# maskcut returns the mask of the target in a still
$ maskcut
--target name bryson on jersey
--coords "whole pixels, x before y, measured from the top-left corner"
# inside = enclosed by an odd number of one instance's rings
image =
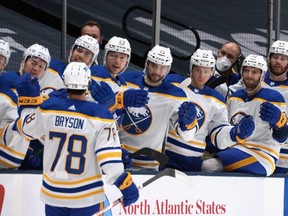
[[[60,127],[72,128],[77,129],[83,129],[83,127],[85,120],[83,119],[71,117],[61,116],[56,116],[55,121],[55,126]]]

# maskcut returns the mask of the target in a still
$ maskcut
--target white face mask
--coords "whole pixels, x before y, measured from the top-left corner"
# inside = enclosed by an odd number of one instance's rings
[[[216,62],[216,66],[217,70],[219,70],[221,72],[228,70],[232,65],[231,61],[225,56],[221,57],[219,57]]]

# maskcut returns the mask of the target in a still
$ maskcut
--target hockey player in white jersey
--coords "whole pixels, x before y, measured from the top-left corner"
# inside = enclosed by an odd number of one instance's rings
[[[10,46],[8,42],[0,38],[0,75],[2,71],[4,71],[5,68],[8,64],[10,57],[11,53]],[[0,82],[1,84],[1,80]]]
[[[228,99],[227,104],[229,119],[231,123],[235,125],[247,118],[252,118],[256,126],[254,132],[246,139],[239,142],[237,138],[237,144],[227,149],[216,154],[215,158],[208,159],[203,162],[202,167],[202,171],[215,171],[238,172],[243,172],[270,176],[274,171],[276,162],[279,158],[281,143],[285,142],[288,136],[287,129],[286,104],[282,95],[278,92],[274,90],[262,87],[262,82],[268,67],[266,61],[262,56],[254,55],[248,55],[243,62],[241,70],[242,78],[246,89],[241,89],[237,91]],[[237,132],[232,130],[230,134]]]
[[[288,109],[288,81],[287,77],[288,63],[288,42],[286,41],[276,40],[271,46],[269,50],[268,59],[268,65],[269,69],[264,79],[264,87],[271,88],[281,93],[286,101],[286,106]],[[281,147],[280,153],[280,157],[276,164],[276,168],[275,173],[288,173],[288,148],[287,143]]]
[[[71,47],[68,59],[68,63],[73,62],[82,62],[86,64],[86,65],[90,67],[97,58],[99,53],[99,45],[98,41],[94,38],[88,35],[82,35],[76,39]],[[58,73],[61,78],[67,65],[66,61],[65,63],[61,61],[54,58],[52,58],[51,61],[50,66],[48,70],[55,72],[53,73]]]
[[[122,192],[124,199],[124,206],[127,206],[138,200],[139,195],[138,190],[131,177],[130,173],[125,173],[121,158],[121,149],[115,121],[112,115],[104,106],[91,102],[85,100],[85,96],[91,77],[90,70],[84,63],[72,62],[66,68],[63,75],[65,84],[68,94],[68,98],[51,98],[40,105],[36,110],[29,107],[38,103],[39,99],[39,85],[36,78],[31,78],[29,74],[22,76],[16,86],[19,94],[19,104],[22,109],[21,118],[18,122],[17,126],[22,135],[28,139],[40,139],[45,137],[44,148],[44,158],[43,181],[41,192],[41,199],[45,204],[45,209],[46,215],[91,215],[100,210],[103,206],[103,202],[105,197],[102,178],[102,170],[106,175],[106,182],[109,184],[115,184]]]
[[[2,114],[0,118],[1,119],[0,126],[0,169],[15,169],[20,167],[22,163],[28,150],[29,158],[31,156],[30,160],[27,160],[25,163],[32,162],[30,167],[32,168],[33,164],[39,165],[40,161],[32,155],[33,151],[28,149],[30,143],[18,133],[14,124],[16,119],[18,118],[17,105],[17,97],[15,93],[9,88],[4,87],[0,85],[0,107]],[[37,161],[33,160],[36,159]]]
[[[122,145],[131,153],[133,153],[145,147],[148,147],[162,153],[167,133],[167,128],[170,121],[179,135],[186,140],[191,140],[194,136],[196,129],[196,111],[195,107],[192,103],[188,102],[184,91],[165,80],[165,76],[169,73],[173,59],[171,54],[170,49],[156,44],[148,53],[145,65],[144,76],[142,72],[124,73],[123,75],[128,85],[133,88],[142,89],[148,92],[149,99],[148,104],[140,108],[129,107],[125,108],[124,116],[122,122],[119,133]],[[158,169],[159,163],[151,158],[139,156],[132,160],[134,166],[153,169]]]
[[[187,78],[190,82],[185,85],[182,85],[187,81],[183,81],[180,85],[185,91],[189,101],[195,104],[197,112],[197,125],[198,129],[193,140],[186,142],[171,128],[170,128],[167,140],[165,153],[169,158],[167,166],[184,171],[201,171],[202,160],[201,157],[202,156],[206,146],[206,137],[209,135],[212,139],[212,144],[216,146],[219,149],[225,149],[231,145],[235,144],[235,140],[229,136],[230,130],[234,127],[229,124],[227,116],[228,115],[224,98],[219,92],[205,85],[207,81],[212,75],[215,68],[215,59],[210,50],[205,50],[197,49],[191,57],[189,70],[190,72],[190,78]],[[245,124],[242,125],[244,133],[238,135],[243,139],[251,135],[254,129],[254,124],[253,120],[247,119]]]
[[[33,44],[24,51],[23,56],[20,63],[20,67],[19,71],[9,72],[2,74],[1,78],[5,85],[15,91],[15,87],[16,81],[20,75],[25,73],[29,73],[33,76],[37,76],[38,77],[41,89],[41,95],[46,95],[52,92],[52,91],[64,88],[63,82],[57,73],[47,70],[49,66],[51,58],[48,48],[38,44]]]
[[[53,75],[49,74],[44,71],[48,68],[50,60],[50,55],[48,49],[38,44],[34,44],[25,50],[21,62],[19,72],[6,72],[1,75],[0,104],[1,109],[7,114],[0,116],[0,128],[6,132],[2,134],[3,142],[0,142],[5,145],[0,152],[3,168],[17,168],[21,165],[30,165],[26,168],[34,169],[36,167],[40,166],[39,158],[34,157],[34,152],[32,149],[28,149],[29,143],[25,139],[20,136],[13,126],[15,121],[18,117],[17,106],[17,94],[15,88],[16,82],[22,73],[31,73],[31,75],[39,77],[41,85],[43,86],[42,90],[45,91],[49,88],[50,89],[54,84],[56,88],[57,82],[53,79]],[[35,160],[35,165],[29,163],[29,158]],[[22,163],[26,153],[26,160]],[[58,83],[62,82],[61,78]],[[57,80],[58,76],[54,76]],[[51,85],[47,84],[51,81]],[[41,144],[37,145],[41,147]]]
[[[120,125],[123,109],[123,108],[129,106],[136,107],[140,107],[147,103],[147,92],[143,90],[128,89],[126,82],[121,75],[127,68],[129,64],[131,56],[131,49],[129,41],[126,39],[121,37],[113,36],[107,43],[105,46],[104,62],[103,65],[92,66],[91,68],[92,79],[98,83],[92,82],[89,88],[91,94],[94,99],[100,103],[104,104],[108,107],[110,111],[115,112],[115,117]],[[108,89],[108,84],[111,89],[116,96],[114,101],[110,99],[114,99],[110,94],[103,95],[98,93],[101,87]]]

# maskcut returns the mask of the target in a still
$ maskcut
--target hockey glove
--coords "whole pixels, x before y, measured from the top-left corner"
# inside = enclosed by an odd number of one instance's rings
[[[197,120],[196,116],[197,112],[195,106],[192,102],[184,101],[179,108],[178,114],[179,116],[179,125],[182,131],[189,130],[195,127],[197,123]]]
[[[121,147],[122,151],[122,160],[124,165],[124,169],[127,169],[132,167],[132,159],[130,158],[130,154],[123,146]]]
[[[286,123],[287,122],[287,118],[285,113],[280,111],[281,110],[269,102],[265,102],[261,104],[260,111],[260,118],[264,121],[265,121],[269,122],[272,127],[276,129],[282,128]]]
[[[38,80],[38,78],[36,77],[31,78],[31,74],[27,73],[18,78],[16,84],[16,88],[18,95],[18,105],[22,107],[22,108],[27,107],[36,107],[42,103],[43,102],[43,98],[40,97],[40,86]]]
[[[118,92],[116,96],[118,105],[118,109],[122,109],[122,108],[130,106],[131,107],[142,107],[146,104],[147,104],[149,99],[147,91],[138,89],[137,90],[133,89],[130,89],[123,92]]]
[[[247,115],[243,118],[242,118],[239,124],[231,129],[230,132],[230,136],[232,141],[235,142],[240,143],[244,143],[248,137],[252,134],[255,128],[255,124],[253,120],[253,117],[249,115]]]
[[[113,91],[109,85],[103,81],[99,82],[101,83],[99,84],[93,80],[89,87],[90,93],[93,99],[97,101],[98,103],[103,105],[108,108],[111,112],[114,112],[116,110],[117,106],[114,92]]]
[[[133,181],[130,173],[128,172],[123,172],[125,173],[121,174],[119,178],[115,181],[114,185],[116,185],[121,191],[123,195],[123,203],[125,207],[126,207],[137,201],[139,197],[139,191]]]

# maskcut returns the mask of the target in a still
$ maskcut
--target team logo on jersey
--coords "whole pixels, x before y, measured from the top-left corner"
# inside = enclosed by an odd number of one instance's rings
[[[275,82],[271,81],[270,84],[271,87],[272,85],[272,88],[275,84]]]
[[[236,113],[231,117],[230,124],[234,126],[237,126],[240,122],[247,114],[243,112],[238,112]]]
[[[195,106],[197,113],[197,121],[199,129],[201,128],[204,122],[205,118],[205,113],[201,106],[200,106],[197,104],[193,103]]]
[[[144,133],[148,130],[150,126],[152,121],[152,117],[150,109],[146,106],[140,108],[132,107],[128,107],[125,109],[125,113],[123,117],[122,123],[122,127],[129,133],[134,135],[138,135]]]
[[[40,95],[42,96],[47,95],[53,91],[55,90],[55,88],[47,87],[42,89],[41,88]]]

